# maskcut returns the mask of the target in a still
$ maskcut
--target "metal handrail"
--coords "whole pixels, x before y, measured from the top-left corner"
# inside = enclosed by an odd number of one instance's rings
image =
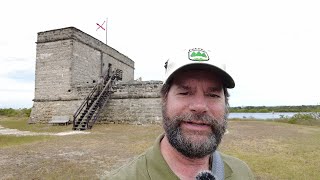
[[[99,95],[95,104],[97,103],[101,103],[100,100],[102,97],[100,96],[104,95],[105,91],[107,93],[111,92],[109,91],[112,87],[113,80],[114,81],[122,79],[122,70],[118,69],[117,70],[112,72],[111,76],[106,84],[104,88]],[[89,122],[92,118],[91,119],[87,119],[86,122],[87,128],[89,128],[91,129],[93,125],[96,121],[98,118],[100,114],[101,109],[103,109],[110,97],[110,94],[107,94],[107,97],[102,104],[98,105],[98,109],[96,109],[95,113],[92,115],[93,117],[93,119],[90,125]]]
[[[109,73],[110,70],[111,72],[111,69],[109,69],[104,73],[103,77],[103,81],[98,83],[94,87],[88,95],[84,100],[80,106],[74,114],[73,117],[73,128],[75,125],[75,123],[78,116],[82,111],[86,104],[88,106],[89,103],[88,103],[91,98],[97,90],[99,88],[96,88],[102,84],[104,84],[105,80],[106,80]]]
[[[96,84],[93,89],[92,89],[88,95],[84,100],[80,106],[74,114],[73,117],[73,126],[75,126],[75,122],[78,116],[82,111],[83,109],[87,104],[87,107],[89,103],[89,99],[90,101],[92,97],[95,92],[96,92],[98,84]]]
[[[94,107],[95,104],[99,103],[99,99],[100,100],[102,95],[107,91],[110,89],[112,81],[112,78],[110,78],[107,83],[103,89],[100,93],[95,103],[93,104],[92,105],[90,108],[91,109],[87,112],[89,112],[93,109],[91,108]],[[98,107],[98,109],[94,112],[97,112],[93,114],[95,114],[99,113],[101,108],[102,107]],[[86,122],[87,128],[89,124],[89,122],[91,119],[92,118],[86,120]],[[95,117],[96,117],[95,115],[93,120],[95,121],[96,120]]]
[[[101,99],[104,94],[110,92],[107,92],[111,89],[113,82],[114,81],[123,79],[122,78],[122,70],[118,69],[116,71],[112,71],[111,75],[109,78],[109,73],[107,73],[102,77],[102,81],[101,81],[96,85],[94,87],[87,97],[85,99],[74,115],[73,118],[73,127],[77,126],[75,125],[76,121],[79,115],[83,110],[83,108],[87,107],[87,111],[88,110],[83,118],[84,118],[86,117],[86,128],[91,128],[97,119],[99,115],[101,108],[105,107],[106,102],[109,98],[110,94],[106,94],[109,96],[102,102],[102,106],[96,103],[101,103]],[[90,107],[88,107],[89,105],[89,100],[92,100],[93,95],[98,96],[95,100],[91,102]],[[91,127],[89,127],[89,123],[92,118],[93,118]],[[88,118],[88,113],[92,113],[93,114],[89,117]],[[99,86],[101,87],[101,85],[104,89],[100,90]],[[97,109],[93,110],[93,106],[94,108],[96,105]],[[105,81],[108,80],[106,84]],[[85,120],[83,119],[80,121]]]
[[[103,109],[105,106],[110,97],[110,94],[108,94],[107,97],[107,98],[103,103],[101,107],[100,106],[92,121],[92,126],[91,124],[89,128],[92,128],[93,124],[95,123],[98,118],[99,118],[101,109]],[[106,92],[108,93],[110,92]]]

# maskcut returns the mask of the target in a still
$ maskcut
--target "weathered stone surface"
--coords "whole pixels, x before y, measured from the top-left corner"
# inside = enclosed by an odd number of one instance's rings
[[[122,123],[135,124],[156,123],[160,123],[162,118],[161,111],[161,105],[160,90],[162,86],[162,81],[132,81],[127,83],[119,83],[113,88],[114,92],[111,97],[112,98],[107,104],[104,111],[100,118],[100,123]]]
[[[99,123],[128,123],[133,124],[154,123],[158,123],[162,120],[161,111],[161,101],[159,92],[162,85],[162,81],[134,81],[134,62],[126,56],[122,54],[98,40],[73,27],[53,30],[38,33],[36,62],[35,97],[29,123],[47,123],[55,116],[67,116],[72,120],[73,115],[92,89],[98,82],[100,76],[107,68],[110,62],[113,68],[121,69],[123,72],[123,78],[122,82],[118,82],[113,89],[114,93],[112,95],[99,119]]]
[[[71,120],[73,119],[73,115],[78,108],[82,102],[82,100],[76,100],[72,101],[68,100],[69,101],[42,101],[34,102],[31,115],[30,116],[29,123],[47,123],[51,120],[53,116],[68,116]]]
[[[35,86],[35,97],[30,119],[29,123],[44,122],[48,122],[54,116],[72,116],[78,107],[91,90],[98,82],[101,75],[107,68],[110,62],[113,69],[117,68],[123,70],[123,82],[133,81],[134,75],[134,62],[126,56],[109,46],[87,34],[73,27],[58,29],[38,33],[36,59]]]
[[[160,123],[162,118],[161,111],[161,105],[160,90],[162,86],[162,81],[131,81],[126,83],[121,82],[116,84],[113,88],[114,93],[112,94],[111,98],[107,103],[103,111],[100,116],[98,123],[118,123],[137,124],[156,123]],[[65,101],[42,101],[34,102],[34,104],[30,119],[30,123],[46,123],[54,116],[68,115],[72,120],[72,116],[83,101],[84,100],[67,100]],[[35,111],[37,114],[33,115]]]

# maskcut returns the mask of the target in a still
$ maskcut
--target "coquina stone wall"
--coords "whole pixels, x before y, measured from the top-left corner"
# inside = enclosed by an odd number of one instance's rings
[[[103,113],[100,117],[100,123],[120,123],[135,124],[156,123],[160,123],[162,119],[161,109],[161,105],[160,90],[162,86],[162,81],[132,81],[125,83],[118,83],[113,89],[114,93],[112,94],[111,98],[108,102]]]
[[[113,69],[121,69],[123,72],[123,82],[133,81],[134,77],[134,63],[131,59],[109,46],[87,34],[73,27],[66,28],[53,30],[38,33],[36,57],[35,86],[35,95],[34,102],[29,122],[32,123],[42,122],[46,123],[54,116],[67,116],[71,117],[80,105],[83,100],[94,86],[98,83],[100,77],[107,69],[110,63]]]

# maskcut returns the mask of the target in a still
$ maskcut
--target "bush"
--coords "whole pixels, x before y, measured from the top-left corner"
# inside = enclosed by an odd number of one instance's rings
[[[275,121],[280,122],[281,122],[293,124],[309,125],[312,126],[320,126],[320,112],[312,112],[310,113],[300,113],[296,114],[291,117],[284,116],[280,117],[281,118]]]
[[[288,123],[293,124],[297,124],[297,119],[290,119],[289,118]]]
[[[31,108],[16,109],[10,108],[6,108],[4,109],[0,109],[0,116],[16,117],[29,117],[31,113]]]
[[[17,113],[14,109],[10,108],[8,109],[0,109],[0,115],[5,116],[15,116]]]
[[[25,117],[30,117],[31,112],[31,108],[25,108],[21,110],[23,115],[25,115]]]
[[[299,113],[294,115],[290,118],[288,119],[288,123],[294,124],[311,125],[319,125],[320,123],[320,113],[318,112],[315,112],[311,113]]]
[[[311,113],[304,114],[298,113],[294,115],[290,118],[292,119],[301,120],[307,120],[314,119]]]

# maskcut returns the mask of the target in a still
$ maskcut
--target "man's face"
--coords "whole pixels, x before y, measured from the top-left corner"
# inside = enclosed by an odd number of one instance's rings
[[[222,84],[220,80],[213,72],[194,70],[190,70],[182,72],[178,72],[175,76],[162,108],[163,112],[163,126],[170,144],[181,153],[187,157],[192,158],[201,158],[215,151],[221,140],[226,128],[227,123],[226,120],[226,109],[225,98]]]

